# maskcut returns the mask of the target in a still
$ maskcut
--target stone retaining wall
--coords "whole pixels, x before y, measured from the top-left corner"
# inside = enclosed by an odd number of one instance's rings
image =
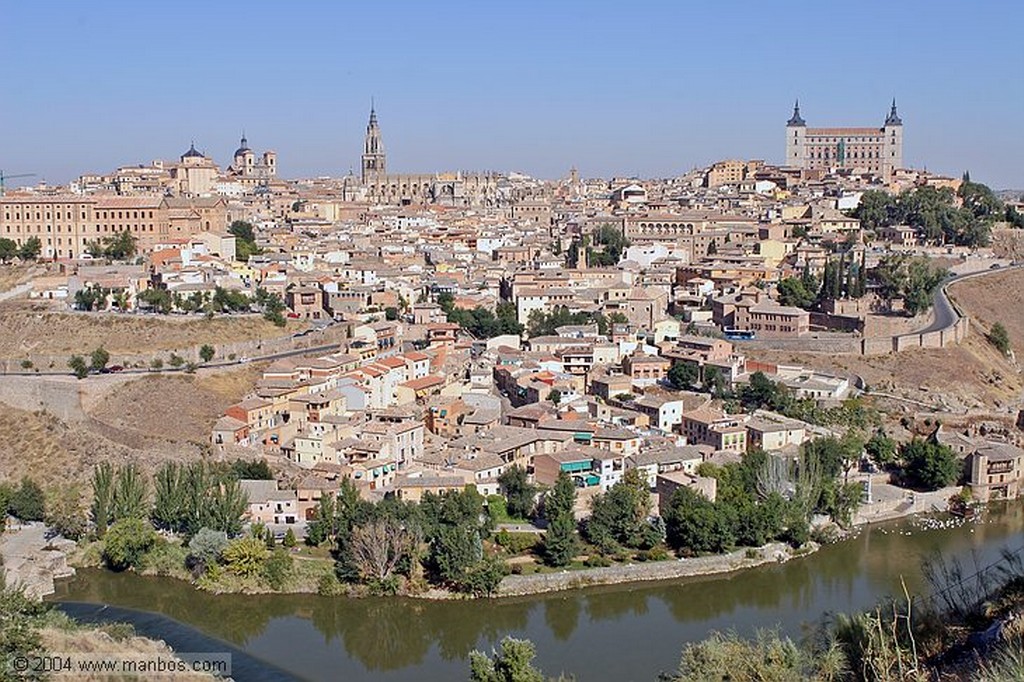
[[[742,549],[728,554],[686,559],[658,561],[609,567],[527,575],[511,575],[504,578],[499,586],[498,596],[520,596],[574,589],[591,586],[676,579],[686,577],[726,573],[765,564],[782,562],[817,549],[817,545],[810,542],[807,549],[797,555],[787,544],[773,543],[757,549]],[[748,557],[748,551],[754,555]]]

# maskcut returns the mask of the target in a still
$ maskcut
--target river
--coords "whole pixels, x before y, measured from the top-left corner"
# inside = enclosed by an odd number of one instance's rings
[[[531,639],[538,648],[536,664],[551,676],[563,670],[582,682],[601,680],[655,682],[660,671],[675,671],[683,643],[704,639],[710,631],[734,629],[743,634],[774,626],[797,638],[810,631],[828,613],[866,609],[885,596],[901,592],[901,578],[913,594],[929,591],[921,572],[921,561],[937,552],[980,566],[995,561],[1003,548],[1018,549],[1024,544],[1024,504],[1018,503],[958,528],[924,529],[919,522],[906,521],[863,529],[856,537],[783,564],[761,567],[734,574],[661,583],[602,587],[509,600],[436,602],[402,598],[345,599],[303,595],[213,595],[193,590],[186,582],[89,569],[58,587],[57,600],[110,604],[169,616],[155,633],[151,622],[144,635],[170,636],[198,632],[225,642],[278,670],[266,679],[410,681],[468,679],[467,654],[474,649],[488,650],[507,634]],[[118,618],[132,622],[131,612],[120,612]]]

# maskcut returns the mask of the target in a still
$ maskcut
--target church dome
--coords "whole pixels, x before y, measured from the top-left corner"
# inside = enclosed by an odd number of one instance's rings
[[[190,147],[190,149],[183,154],[181,158],[205,158],[203,154],[196,150],[193,142]]]
[[[244,133],[240,141],[240,146],[234,153],[234,157],[240,156],[252,150],[248,147],[247,140]]]

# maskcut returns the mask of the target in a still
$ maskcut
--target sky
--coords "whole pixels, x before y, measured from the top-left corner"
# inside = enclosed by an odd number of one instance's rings
[[[542,178],[562,177],[575,165],[583,176],[670,177],[729,157],[783,162],[784,127],[797,97],[809,126],[881,125],[895,96],[904,121],[904,165],[957,176],[964,171],[996,188],[1024,188],[1024,39],[1024,3],[1019,0],[814,2],[527,0],[449,2],[345,1],[156,2],[0,0],[0,27],[5,65],[0,81],[0,168],[7,174],[32,173],[54,185],[83,174],[180,156],[191,143],[226,167],[244,129],[253,150],[276,150],[280,175],[293,178],[357,172],[371,98],[376,105],[391,173],[460,170],[520,171]]]

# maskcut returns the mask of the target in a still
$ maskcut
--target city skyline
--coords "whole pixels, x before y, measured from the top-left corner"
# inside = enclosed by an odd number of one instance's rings
[[[32,173],[54,185],[82,174],[180,156],[191,143],[226,167],[243,128],[254,148],[277,150],[283,178],[358,173],[363,129],[374,97],[392,172],[416,173],[455,170],[521,171],[542,178],[561,177],[574,165],[585,176],[671,177],[728,157],[784,162],[782,127],[797,97],[810,126],[882,124],[893,96],[908,124],[904,165],[958,176],[963,170],[999,189],[1024,186],[1016,161],[1024,151],[1024,136],[1011,134],[1024,112],[1024,95],[1006,86],[1022,64],[1010,34],[1019,6],[984,2],[962,19],[963,37],[983,23],[986,40],[964,39],[962,54],[935,38],[951,3],[933,3],[928,14],[878,3],[816,15],[807,3],[788,3],[785,8],[688,8],[648,3],[634,9],[637,18],[608,17],[610,6],[568,4],[479,12],[452,2],[425,14],[398,2],[388,6],[400,19],[380,26],[372,8],[306,5],[245,9],[187,4],[185,13],[111,3],[99,8],[68,7],[63,13],[18,4],[7,9],[13,53],[26,57],[6,77],[9,90],[20,94],[5,106],[0,134],[0,167],[9,174]],[[836,44],[872,30],[871,49],[834,50]],[[33,37],[42,34],[67,46],[58,54]],[[83,62],[70,64],[67,54],[83,54]]]

